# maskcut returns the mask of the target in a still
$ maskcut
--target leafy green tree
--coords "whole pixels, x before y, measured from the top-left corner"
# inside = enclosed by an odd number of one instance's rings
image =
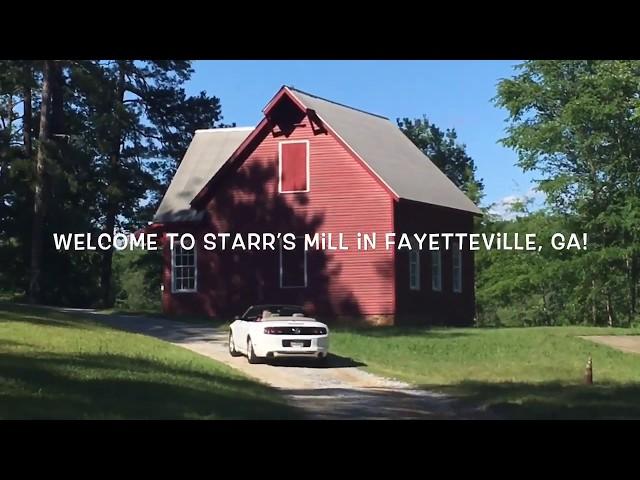
[[[537,186],[545,195],[553,213],[567,218],[565,223],[589,233],[589,248],[574,267],[583,269],[580,290],[575,292],[591,306],[591,320],[594,324],[604,322],[610,325],[621,322],[622,315],[630,322],[637,314],[636,298],[640,239],[640,118],[638,107],[640,100],[640,61],[605,61],[587,60],[583,61],[528,61],[519,65],[516,76],[499,82],[496,103],[507,110],[510,122],[503,143],[517,151],[519,165],[526,171],[537,171],[541,176]]]
[[[429,121],[424,115],[422,119],[397,119],[397,124],[406,136],[448,176],[454,184],[464,191],[473,202],[479,203],[483,196],[484,185],[482,180],[476,178],[476,168],[474,160],[467,154],[465,145],[460,143],[455,129],[448,129],[444,131]]]
[[[12,206],[18,194],[12,188],[16,170],[16,165],[22,157],[22,152],[19,142],[19,133],[17,127],[19,116],[17,109],[20,100],[19,96],[20,86],[20,71],[19,66],[15,61],[1,60],[0,65],[0,265],[10,265],[15,258],[12,254],[16,247],[16,240],[11,234],[10,227],[13,222],[14,213]],[[15,277],[9,273],[8,269],[2,268],[0,272],[0,288],[14,289],[13,281]]]
[[[192,72],[188,61],[85,60],[27,61],[0,61],[0,263],[11,267],[0,269],[0,289],[28,291],[36,301],[69,305],[88,306],[111,303],[115,295],[111,285],[120,281],[111,279],[111,252],[56,252],[52,239],[53,232],[111,232],[115,229],[132,230],[146,224],[188,145],[195,129],[222,126],[219,99],[203,92],[194,96],[186,95],[184,87]]]
[[[480,222],[480,231],[486,234],[519,235],[523,239],[526,234],[535,232],[538,245],[544,246],[541,251],[480,250],[476,252],[477,320],[480,325],[556,325],[582,322],[585,312],[574,291],[579,284],[578,276],[584,257],[574,252],[553,250],[550,246],[551,237],[555,232],[570,233],[572,227],[566,223],[566,218],[543,209],[506,220],[487,214]],[[515,206],[526,211],[526,205]]]
[[[114,276],[115,308],[133,311],[144,311],[159,312],[161,308],[161,288],[162,251],[119,251],[114,254]]]
[[[134,228],[148,220],[153,202],[157,201],[168,177],[181,157],[195,128],[211,128],[221,119],[219,99],[207,96],[203,91],[198,97],[187,97],[182,86],[190,77],[192,70],[189,61],[150,61],[117,60],[83,62],[73,72],[75,80],[86,97],[91,128],[86,134],[97,147],[96,170],[102,184],[99,204],[102,215],[101,222],[103,231],[111,234],[116,229]],[[105,306],[113,302],[112,281],[112,265],[113,251],[103,252],[101,272],[102,300]]]

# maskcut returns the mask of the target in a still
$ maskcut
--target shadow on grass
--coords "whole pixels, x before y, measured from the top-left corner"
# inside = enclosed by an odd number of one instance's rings
[[[182,323],[192,325],[202,326],[221,327],[229,324],[233,321],[225,318],[183,315],[168,315],[161,312],[145,312],[111,309],[94,311],[94,315],[107,315],[132,318],[151,319],[161,319],[177,323]]]
[[[29,306],[4,302],[0,302],[0,322],[7,321],[11,321],[27,323],[44,326],[59,327],[87,328],[91,325],[77,320],[90,320],[90,318],[85,312],[76,312],[73,319],[66,312],[62,312],[56,309],[42,306]]]
[[[590,385],[568,384],[557,382],[531,383],[494,383],[470,381],[455,385],[443,386],[423,386],[428,390],[438,390],[454,395],[459,398],[462,405],[482,406],[501,418],[514,419],[564,419],[573,420],[596,419],[640,419],[640,383],[620,384],[607,383]]]
[[[224,318],[212,317],[197,316],[177,315],[168,315],[162,314],[158,316],[156,315],[148,315],[151,317],[163,318],[172,322],[189,324],[205,326],[220,327],[231,324],[233,320],[228,319]]]
[[[169,316],[162,314],[143,312],[133,312],[118,310],[101,310],[77,309],[39,305],[29,305],[0,301],[0,322],[5,321],[27,322],[36,325],[59,327],[91,328],[97,323],[104,324],[108,318],[112,323],[120,321],[127,322],[134,322],[139,319],[141,328],[150,325],[146,320],[157,319],[168,321],[170,325],[188,328],[193,327],[222,327],[229,324],[229,320],[205,317]]]
[[[2,349],[5,348],[13,348],[20,347],[33,348],[34,346],[33,344],[29,343],[10,340],[2,338],[0,338],[0,355],[2,355]]]
[[[93,418],[154,419],[244,419],[299,418],[300,413],[288,407],[266,387],[251,381],[225,374],[179,368],[161,362],[121,355],[21,355],[14,353],[2,353],[0,357],[0,385],[2,392],[0,407],[0,419],[78,419]]]

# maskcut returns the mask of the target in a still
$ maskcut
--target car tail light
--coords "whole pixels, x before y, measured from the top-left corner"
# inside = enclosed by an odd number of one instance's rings
[[[326,335],[327,333],[326,328],[318,327],[264,327],[264,334],[283,335]]]
[[[271,334],[280,335],[290,333],[287,328],[277,327],[267,327],[265,328],[264,329],[264,333],[267,334]]]
[[[312,327],[310,333],[310,334],[315,335],[325,335],[327,332],[325,328],[317,327]]]

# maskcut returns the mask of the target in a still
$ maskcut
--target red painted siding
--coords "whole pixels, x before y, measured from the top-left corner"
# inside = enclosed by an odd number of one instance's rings
[[[332,233],[336,244],[338,233],[344,233],[344,243],[351,249],[346,251],[309,251],[307,255],[308,287],[280,289],[279,252],[243,252],[199,251],[198,260],[199,290],[197,294],[171,294],[169,278],[165,278],[165,309],[171,313],[204,312],[210,315],[226,315],[238,312],[248,304],[259,302],[283,302],[304,304],[318,315],[364,315],[393,314],[395,309],[393,252],[382,249],[358,252],[355,241],[357,232],[378,232],[379,236],[393,229],[393,199],[380,183],[332,134],[312,128],[307,116],[292,119],[260,136],[246,156],[239,159],[240,168],[232,169],[213,184],[214,194],[207,205],[208,221],[203,227],[210,232],[293,232],[299,234],[322,232]],[[309,164],[308,193],[278,193],[278,146],[280,141],[309,140]]]
[[[396,300],[398,319],[421,323],[456,325],[472,325],[475,312],[474,273],[474,253],[465,247],[462,252],[462,289],[460,293],[453,292],[453,263],[451,250],[442,250],[441,264],[442,272],[442,290],[438,292],[432,290],[431,275],[431,251],[423,251],[420,255],[420,266],[421,282],[419,290],[410,290],[409,285],[409,258],[408,251],[399,251],[396,255]],[[402,200],[397,203],[395,210],[395,229],[397,237],[402,233],[473,233],[473,214],[411,201]]]

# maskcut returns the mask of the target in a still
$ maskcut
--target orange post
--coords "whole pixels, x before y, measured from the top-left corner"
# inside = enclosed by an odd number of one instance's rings
[[[588,386],[589,385],[593,384],[593,373],[592,358],[590,354],[586,365],[585,376],[585,382]]]

